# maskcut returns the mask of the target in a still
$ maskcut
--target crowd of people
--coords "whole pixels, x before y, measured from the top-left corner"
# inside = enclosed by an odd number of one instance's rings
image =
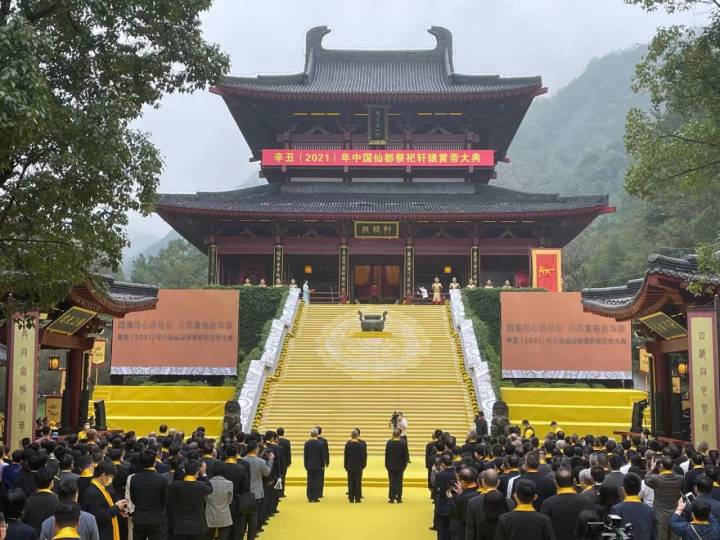
[[[635,540],[720,540],[720,454],[703,443],[684,447],[666,444],[643,435],[619,441],[606,437],[567,435],[557,426],[544,438],[538,438],[529,422],[525,421],[521,427],[511,427],[509,433],[490,438],[484,418],[478,418],[478,430],[485,430],[479,437],[475,429],[461,442],[449,433],[437,430],[426,448],[426,466],[428,470],[428,485],[434,506],[432,529],[437,532],[437,540],[564,540],[614,538],[631,538]]]
[[[218,442],[207,437],[201,426],[187,438],[184,433],[160,425],[159,432],[140,438],[134,432],[101,434],[91,429],[61,438],[51,436],[50,428],[45,426],[38,441],[26,440],[6,458],[4,449],[0,448],[0,509],[5,517],[0,522],[0,531],[5,540],[42,540],[59,539],[98,540],[162,540],[168,537],[180,540],[252,540],[258,535],[271,517],[278,513],[279,502],[284,495],[285,476],[292,459],[291,445],[281,430],[247,434],[237,433],[225,435]]]
[[[461,441],[446,431],[436,430],[426,448],[427,483],[434,509],[431,528],[440,540],[590,540],[608,537],[641,540],[720,540],[720,454],[703,443],[695,447],[666,444],[643,435],[620,441],[605,437],[566,435],[556,423],[544,438],[538,438],[529,422],[510,427],[508,433],[491,438],[485,418],[478,415],[475,428]],[[164,540],[253,540],[277,511],[284,494],[286,473],[292,462],[292,448],[281,427],[277,431],[225,434],[217,441],[207,437],[202,426],[189,436],[161,425],[159,431],[140,438],[134,432],[101,434],[91,429],[61,438],[53,437],[47,425],[38,441],[27,440],[7,457],[0,447],[0,507],[5,519],[0,521],[0,532],[4,540]],[[391,421],[392,433],[385,450],[385,464],[388,474],[388,503],[403,503],[403,473],[411,461],[401,412],[395,412]],[[330,464],[330,449],[320,426],[314,427],[303,447],[303,465],[307,472],[307,500],[314,504],[323,498],[325,468]],[[343,463],[348,479],[347,495],[350,503],[362,503],[362,474],[367,465],[367,446],[356,427],[345,445]]]

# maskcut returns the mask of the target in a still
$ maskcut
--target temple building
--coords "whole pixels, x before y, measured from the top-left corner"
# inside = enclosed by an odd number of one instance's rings
[[[655,254],[649,257],[647,270],[642,278],[632,280],[621,286],[585,289],[581,292],[584,311],[621,321],[632,321],[635,340],[639,345],[639,371],[647,376],[652,418],[652,428],[656,435],[680,440],[709,443],[712,448],[720,445],[720,402],[717,328],[720,285],[720,276],[706,273],[699,269],[697,256],[693,255],[677,258]],[[689,283],[703,283],[697,290],[689,290]]]
[[[45,396],[45,416],[61,427],[61,433],[77,432],[92,415],[98,427],[104,426],[104,419],[95,411],[88,411],[89,387],[92,371],[96,371],[105,360],[106,339],[101,336],[112,319],[123,318],[130,313],[155,309],[158,301],[157,287],[141,284],[120,282],[109,276],[90,277],[83,283],[72,287],[64,299],[50,309],[43,310],[35,309],[25,313],[14,313],[0,324],[0,341],[7,345],[7,390],[5,400],[5,426],[4,439],[11,448],[20,448],[23,438],[36,439],[35,421],[38,408],[38,382],[40,369],[62,372],[59,396]],[[41,349],[50,354],[47,366],[43,367],[39,362]],[[61,368],[61,356],[65,357],[65,368]]]
[[[401,299],[439,276],[446,287],[452,277],[468,282],[530,286],[536,273],[556,275],[561,288],[560,250],[601,214],[613,211],[606,196],[566,196],[520,192],[489,184],[496,176],[496,164],[509,162],[508,148],[534,98],[546,92],[540,77],[505,78],[495,75],[470,75],[454,72],[451,32],[438,26],[430,29],[437,46],[428,50],[379,51],[326,49],[321,42],[330,29],[318,26],[307,33],[304,71],[292,75],[225,78],[212,92],[223,98],[252,152],[250,160],[259,162],[265,185],[225,192],[159,195],[156,212],[185,238],[209,256],[208,282],[229,285],[245,281],[308,280],[318,296],[344,294],[352,299],[366,299],[373,287],[386,302]],[[540,268],[532,262],[540,250],[552,250],[554,268]]]

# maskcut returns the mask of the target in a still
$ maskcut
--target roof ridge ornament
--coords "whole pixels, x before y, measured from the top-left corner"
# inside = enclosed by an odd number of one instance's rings
[[[308,30],[306,34],[306,62],[312,50],[316,49],[323,50],[322,42],[324,37],[332,31],[326,26],[317,26]]]
[[[445,51],[445,58],[448,68],[448,76],[454,72],[453,59],[453,35],[447,28],[439,26],[433,26],[428,29],[428,33],[432,34],[436,39],[436,50],[441,51]]]

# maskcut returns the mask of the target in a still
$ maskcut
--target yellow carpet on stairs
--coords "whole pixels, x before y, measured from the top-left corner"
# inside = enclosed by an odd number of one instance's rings
[[[433,507],[427,489],[411,488],[403,490],[403,504],[388,504],[387,499],[387,488],[363,488],[363,503],[351,505],[347,500],[345,487],[326,487],[324,497],[320,503],[308,503],[305,497],[305,486],[295,486],[286,488],[286,496],[279,505],[280,513],[272,518],[259,538],[265,540],[357,540],[380,539],[407,540],[435,539],[437,534],[429,530],[432,520]]]
[[[367,442],[370,459],[366,477],[370,485],[380,486],[388,484],[383,461],[385,444],[391,433],[388,423],[394,410],[403,410],[408,421],[408,435],[411,457],[422,466],[425,445],[435,429],[446,429],[462,440],[473,423],[473,403],[464,376],[458,342],[452,334],[447,306],[345,305],[310,305],[302,308],[294,334],[286,341],[279,372],[266,386],[266,400],[255,422],[261,431],[284,427],[286,435],[293,443],[293,453],[301,465],[303,445],[313,426],[320,425],[329,443],[332,465],[326,476],[327,483],[336,484],[346,481],[342,465],[343,447],[354,427],[361,428],[361,438]],[[366,314],[388,313],[384,333],[364,333],[359,330],[358,307]],[[288,485],[304,485],[304,473],[301,468],[288,474]],[[423,470],[412,480],[417,485],[423,485]]]

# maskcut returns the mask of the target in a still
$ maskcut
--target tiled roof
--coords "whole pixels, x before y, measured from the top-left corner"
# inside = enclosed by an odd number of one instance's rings
[[[116,303],[131,304],[139,303],[143,304],[149,301],[156,300],[158,295],[158,288],[152,285],[115,281],[112,277],[104,276],[103,277],[108,287],[108,297]]]
[[[582,302],[587,311],[610,315],[620,315],[626,313],[635,316],[643,316],[648,309],[652,311],[658,307],[657,303],[663,301],[666,290],[654,290],[649,281],[656,276],[671,278],[681,283],[686,283],[702,279],[707,284],[715,287],[720,286],[720,275],[703,275],[698,269],[697,255],[688,255],[682,258],[677,258],[654,254],[648,258],[648,267],[643,278],[630,280],[625,285],[601,288],[587,288],[582,290]]]
[[[107,275],[100,275],[93,280],[89,280],[84,284],[73,287],[68,297],[79,306],[109,315],[121,317],[131,312],[154,309],[158,300],[158,288],[150,285],[115,281],[114,277]]]
[[[553,194],[535,194],[515,191],[495,186],[480,184],[461,192],[401,185],[354,185],[283,187],[280,183],[225,192],[188,194],[160,194],[156,206],[159,213],[186,213],[234,216],[241,215],[260,217],[312,216],[316,217],[345,216],[388,216],[409,217],[429,215],[451,217],[535,217],[571,214],[595,214],[608,211],[608,196],[589,196],[563,197]]]
[[[502,78],[496,75],[467,75],[454,73],[452,58],[452,35],[446,28],[432,27],[429,31],[437,40],[436,48],[428,50],[384,51],[340,50],[325,49],[322,45],[322,38],[331,31],[326,27],[317,27],[308,31],[305,68],[303,72],[290,75],[247,77],[226,77],[216,90],[220,93],[239,93],[260,95],[277,94],[292,96],[327,95],[331,96],[364,95],[378,95],[390,100],[394,96],[411,95],[415,96],[448,94],[472,97],[487,97],[516,94],[535,95],[543,92],[541,77]]]

